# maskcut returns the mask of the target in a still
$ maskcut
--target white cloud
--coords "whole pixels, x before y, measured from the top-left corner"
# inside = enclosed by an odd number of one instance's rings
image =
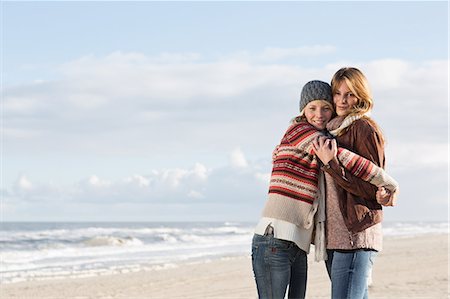
[[[401,142],[392,141],[387,144],[386,155],[388,159],[388,165],[390,169],[396,169],[421,168],[425,167],[426,168],[448,168],[449,163],[448,158],[449,148],[448,143],[423,143],[418,140],[417,141]]]
[[[161,180],[165,183],[173,188],[177,188],[181,183],[185,182],[189,182],[196,183],[206,181],[208,177],[208,171],[206,167],[200,163],[196,163],[193,169],[189,170],[189,169],[174,168],[176,169],[168,169],[161,171]]]
[[[245,170],[241,172],[244,160],[240,160],[238,165],[240,169],[236,170],[236,164],[215,168],[208,168],[199,162],[190,168],[178,168],[155,170],[146,175],[138,174],[114,180],[105,179],[97,175],[93,175],[67,185],[55,185],[51,183],[41,182],[33,183],[24,175],[19,177],[11,190],[7,190],[8,198],[16,202],[27,201],[41,201],[50,202],[57,201],[103,203],[111,202],[115,203],[125,201],[125,202],[182,203],[190,198],[207,202],[229,202],[239,200],[236,195],[229,199],[230,190],[239,194],[251,193],[258,194],[257,190],[266,188],[265,184],[261,184],[260,165],[249,166],[246,161]],[[240,150],[235,152],[242,158],[244,154]]]
[[[449,62],[445,60],[438,60],[426,61],[422,63],[410,63],[410,62],[398,59],[382,59],[365,64],[366,74],[370,77],[372,84],[376,84],[377,88],[382,89],[398,88],[401,87],[405,89],[412,88],[416,89],[421,88],[437,87],[442,88],[443,79],[448,75],[446,68]]]
[[[346,66],[355,66],[361,69],[367,77],[374,96],[375,105],[385,102],[396,108],[406,104],[408,108],[412,104],[418,104],[424,107],[433,104],[437,104],[440,106],[447,104],[448,90],[448,60],[433,60],[413,63],[409,61],[398,59],[380,59],[366,62],[356,62],[344,61],[328,65],[327,68],[332,75],[339,68]],[[416,112],[408,109],[407,113]],[[398,111],[399,115],[403,111]]]
[[[108,100],[105,96],[92,94],[80,92],[76,94],[72,95],[67,95],[67,100],[70,105],[76,109],[84,110],[87,109],[98,109],[108,104]]]
[[[376,84],[377,88],[384,90],[387,89],[387,90],[400,87],[405,87],[406,82],[408,77],[415,67],[406,61],[395,59],[384,59],[368,63],[365,68],[368,77],[369,75],[371,80],[371,85]]]
[[[29,191],[33,189],[33,185],[30,181],[25,175],[21,175],[18,179],[18,180],[16,185],[19,190],[24,191]]]
[[[49,200],[56,201],[61,199],[64,192],[70,193],[72,190],[66,190],[62,191],[60,187],[51,182],[42,182],[35,179],[31,179],[28,175],[24,174],[20,174],[17,178],[13,183],[10,189],[6,189],[3,193],[5,196],[5,203],[9,204],[13,203],[9,200],[13,199],[21,201],[34,201]]]
[[[16,95],[14,96],[7,96],[7,101],[5,101],[3,105],[3,109],[9,113],[20,113],[24,114],[28,112],[29,111],[33,111],[36,107],[36,102],[32,97],[32,95],[29,96],[31,97]]]
[[[150,186],[150,184],[151,180],[141,175],[133,175],[133,176],[125,178],[124,181],[127,184],[133,185],[137,185],[139,187],[146,187]]]
[[[255,201],[264,199],[270,168],[266,165],[260,169],[253,161],[269,156],[275,144],[279,141],[291,118],[297,113],[298,97],[302,84],[312,79],[329,80],[336,70],[345,65],[354,65],[361,68],[368,77],[375,99],[374,117],[387,135],[387,168],[401,175],[413,167],[445,169],[448,165],[448,60],[415,62],[398,59],[385,59],[358,62],[344,61],[314,68],[280,63],[284,59],[307,54],[305,49],[273,49],[252,53],[226,56],[207,60],[195,53],[163,53],[154,57],[138,53],[117,52],[105,57],[87,56],[60,66],[61,76],[56,80],[49,80],[6,88],[4,99],[4,133],[7,155],[19,160],[34,157],[36,152],[45,157],[57,153],[65,153],[65,162],[76,168],[78,173],[96,173],[85,169],[83,158],[88,157],[90,161],[108,156],[122,161],[116,164],[99,163],[103,173],[113,172],[116,179],[93,176],[63,186],[32,180],[26,176],[16,180],[8,192],[8,197],[27,200],[50,200],[116,202],[125,201],[171,203],[184,202],[188,198],[195,198],[197,202],[226,202],[246,199]],[[148,171],[134,171],[133,164],[137,159],[148,166]],[[402,183],[402,190],[412,188],[417,182],[417,178]],[[446,197],[443,189],[434,191],[433,198]],[[9,175],[17,176],[18,167],[11,166],[8,170]],[[335,49],[324,47],[323,54]],[[191,166],[193,161],[201,161]]]
[[[124,199],[137,200],[152,200],[161,201],[170,200],[175,197],[178,201],[188,197],[195,198],[205,198],[200,189],[207,185],[211,170],[208,170],[202,163],[196,163],[192,168],[188,169],[178,168],[158,170],[153,170],[149,175],[143,175],[137,174],[113,181],[93,175],[68,185],[55,185],[52,183],[40,182],[33,184],[27,176],[21,175],[16,181],[11,191],[8,191],[9,197],[12,198],[27,200],[34,200],[38,199],[48,201],[52,201],[56,199],[62,199],[70,201],[78,200],[85,201],[101,202],[106,201],[119,201]]]
[[[236,61],[227,60],[205,61],[199,60],[200,54],[164,53],[159,56],[152,57],[136,53],[128,53],[116,52],[104,57],[87,56],[60,66],[65,78],[63,82],[69,86],[74,93],[90,92],[95,94],[99,93],[109,99],[118,99],[131,96],[149,100],[158,101],[170,99],[182,103],[197,97],[211,97],[215,100],[244,92],[249,89],[272,82],[278,78],[280,79],[291,72],[289,67],[275,66],[255,67],[246,60]]]
[[[191,198],[198,199],[202,199],[206,197],[200,192],[195,190],[191,190],[188,194],[188,197]]]
[[[236,168],[246,168],[248,165],[247,161],[243,153],[240,148],[237,148],[233,150],[231,154],[231,165]]]
[[[102,188],[103,187],[109,187],[111,184],[111,182],[107,180],[100,179],[98,176],[94,175],[93,175],[88,178],[87,182],[89,185],[89,186]]]
[[[230,58],[204,59],[197,53],[163,53],[153,56],[136,53],[115,52],[104,57],[87,56],[60,66],[61,76],[58,80],[8,87],[4,97],[4,133],[11,151],[23,153],[29,148],[45,153],[57,148],[67,153],[103,154],[112,152],[129,154],[155,152],[160,153],[165,152],[174,158],[186,156],[200,151],[214,151],[222,155],[239,145],[245,148],[252,147],[261,149],[260,154],[267,152],[284,129],[289,119],[297,113],[297,103],[302,84],[312,79],[329,80],[334,72],[344,65],[356,65],[366,73],[373,91],[375,102],[374,116],[386,132],[392,136],[388,139],[404,140],[412,137],[414,131],[419,136],[429,138],[438,134],[438,130],[447,128],[448,60],[439,60],[416,63],[398,59],[382,59],[364,62],[343,61],[317,68],[307,68],[290,64],[281,64],[274,60],[270,63],[261,63],[248,57],[239,61]],[[333,51],[333,46],[320,46],[297,48],[268,48],[248,56],[274,57],[306,54],[309,50],[321,52]],[[418,118],[422,120],[420,125],[410,120]],[[175,177],[172,184],[178,184]]]
[[[397,59],[384,59],[366,62],[341,62],[314,69],[305,68],[295,65],[275,63],[269,57],[287,56],[310,51],[315,52],[332,51],[332,46],[313,46],[294,49],[272,48],[265,49],[262,53],[249,53],[249,57],[241,60],[220,59],[207,61],[201,60],[199,54],[191,53],[166,53],[153,57],[138,53],[130,53],[116,52],[104,57],[87,56],[60,66],[62,76],[58,80],[7,88],[4,99],[4,112],[6,117],[13,120],[17,117],[32,116],[29,121],[33,121],[42,126],[44,116],[59,116],[58,121],[64,123],[64,116],[70,116],[74,119],[82,119],[109,116],[111,121],[125,112],[134,115],[145,115],[144,119],[172,115],[179,110],[194,109],[202,108],[205,112],[221,105],[234,102],[242,96],[252,94],[269,103],[267,109],[275,107],[276,101],[263,94],[271,90],[279,93],[293,88],[297,94],[301,88],[300,83],[315,79],[329,80],[334,72],[344,65],[355,65],[362,68],[369,79],[375,95],[393,95],[397,93],[403,97],[394,100],[400,103],[417,102],[423,104],[425,95],[427,102],[445,98],[447,93],[447,69],[448,61],[429,61],[419,64]],[[255,56],[261,55],[274,63],[261,64],[251,60]],[[162,59],[159,57],[184,57],[179,59]]]

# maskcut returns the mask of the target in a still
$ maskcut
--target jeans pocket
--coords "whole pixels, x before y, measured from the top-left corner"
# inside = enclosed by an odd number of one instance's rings
[[[291,249],[294,243],[290,241],[274,238],[273,238],[270,243],[271,247],[276,248],[282,250],[287,250]]]

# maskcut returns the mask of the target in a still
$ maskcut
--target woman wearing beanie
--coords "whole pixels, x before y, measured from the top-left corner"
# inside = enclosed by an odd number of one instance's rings
[[[310,249],[310,245],[313,241],[315,245],[316,260],[326,260],[325,241],[325,227],[324,182],[318,159],[314,154],[313,141],[326,133],[324,130],[333,113],[331,86],[327,83],[316,80],[307,83],[302,90],[300,102],[300,116],[294,118],[283,137],[274,154],[273,167],[269,187],[268,198],[260,220],[256,227],[252,245],[252,262],[259,298],[283,298],[289,285],[288,298],[304,298],[306,290],[307,270],[307,255]],[[395,191],[398,184],[381,169],[366,159],[354,154],[347,150],[339,148],[338,159],[352,174],[377,186],[385,186],[388,190]]]
[[[315,152],[324,165],[321,169],[325,172],[326,200],[326,234],[328,259],[325,264],[332,283],[332,299],[359,299],[368,298],[368,280],[371,270],[375,253],[382,249],[382,237],[381,224],[383,213],[381,203],[386,206],[392,206],[395,199],[395,194],[387,192],[381,187],[378,192],[376,187],[354,176],[341,166],[336,156],[337,150],[335,144],[320,137],[314,144]],[[373,103],[365,76],[357,68],[343,68],[336,72],[331,81],[333,96],[337,117],[328,123],[327,127],[330,133],[335,136],[338,145],[346,148],[368,159],[380,167],[384,167],[385,162],[384,149],[384,141],[382,133],[378,126],[367,114],[372,110]]]

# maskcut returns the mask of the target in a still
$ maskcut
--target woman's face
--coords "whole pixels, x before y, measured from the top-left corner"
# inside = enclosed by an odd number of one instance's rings
[[[358,99],[356,97],[351,91],[345,81],[342,81],[342,82],[333,96],[334,104],[335,104],[336,114],[339,116],[345,116],[349,114],[352,110],[354,106],[358,103]]]
[[[330,104],[324,101],[320,100],[316,100],[307,104],[304,109],[304,115],[306,118],[307,122],[314,126],[315,128],[320,130],[324,129],[334,113]]]

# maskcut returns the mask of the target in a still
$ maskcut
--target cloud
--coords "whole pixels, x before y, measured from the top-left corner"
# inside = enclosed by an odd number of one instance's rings
[[[87,113],[97,114],[101,117],[105,115],[116,115],[120,111],[126,111],[139,116],[138,112],[153,113],[197,108],[198,103],[210,108],[225,102],[234,102],[236,98],[270,88],[277,91],[294,86],[300,91],[299,83],[315,79],[329,80],[334,72],[344,65],[355,65],[362,68],[367,75],[376,94],[401,92],[408,101],[397,99],[401,103],[415,102],[423,103],[423,95],[433,102],[447,95],[446,82],[448,61],[428,61],[421,63],[413,63],[398,59],[383,59],[366,62],[340,62],[324,66],[320,69],[303,68],[297,65],[277,63],[277,57],[332,51],[333,46],[312,46],[296,48],[268,48],[259,53],[251,53],[239,61],[221,58],[205,60],[197,53],[164,53],[151,57],[140,53],[115,52],[103,57],[86,56],[59,66],[60,78],[11,87],[7,87],[4,104],[5,116],[12,119],[16,116],[31,116],[38,121],[40,117],[55,114],[80,118]],[[261,56],[271,63],[261,64],[249,57]]]
[[[248,165],[247,161],[241,149],[237,148],[238,149],[233,150],[231,154],[231,165],[236,168],[246,168]]]
[[[146,187],[150,186],[151,180],[141,175],[134,175],[124,179],[124,183],[126,184],[135,185],[139,187]]]
[[[155,171],[154,173],[158,175],[159,173],[159,177],[157,180],[161,181],[165,184],[175,189],[179,187],[182,182],[202,182],[207,180],[208,175],[208,171],[205,166],[199,163],[196,163],[193,169],[189,170],[177,168],[175,169],[169,169],[161,171]]]
[[[415,141],[397,142],[393,141],[387,144],[386,156],[388,157],[388,164],[391,169],[408,169],[412,167],[417,168],[444,168],[448,167],[449,163],[448,157],[449,149],[448,143],[444,142],[428,143],[422,143]]]
[[[5,192],[1,194],[5,195],[5,203],[9,204],[12,201],[16,202],[17,198],[19,201],[38,201],[51,199],[52,201],[56,200],[57,201],[61,198],[62,194],[60,187],[51,182],[45,183],[31,180],[26,174],[20,174],[10,188],[6,188]]]
[[[153,56],[131,52],[115,52],[103,57],[91,55],[59,65],[59,79],[6,87],[4,99],[4,137],[8,144],[8,150],[22,156],[29,156],[28,149],[32,148],[38,155],[56,151],[83,156],[102,155],[141,156],[151,153],[160,162],[169,154],[174,163],[187,157],[198,161],[205,152],[222,157],[239,144],[243,149],[256,148],[252,154],[261,157],[271,150],[292,117],[297,113],[297,101],[301,85],[312,79],[328,80],[336,70],[344,65],[356,65],[366,73],[374,94],[375,106],[373,116],[385,131],[389,140],[403,141],[424,139],[429,142],[443,141],[437,132],[447,129],[447,61],[428,61],[416,63],[398,59],[383,59],[365,62],[343,61],[317,68],[310,68],[269,59],[270,55],[287,56],[315,50],[326,52],[334,49],[328,46],[312,46],[291,49],[269,48],[248,56],[265,56],[265,62],[243,57],[239,60],[221,57],[206,59],[197,53],[163,53]],[[424,119],[420,125],[411,123],[411,119]]]
[[[237,162],[232,160],[229,165],[215,168],[209,168],[198,162],[190,168],[179,168],[152,170],[150,174],[136,174],[115,180],[102,178],[97,175],[93,175],[67,185],[56,185],[39,181],[34,181],[23,175],[18,177],[11,190],[6,190],[9,198],[8,202],[34,202],[39,201],[52,202],[56,201],[102,203],[134,202],[161,203],[185,203],[189,198],[209,202],[220,202],[224,200],[228,202],[238,200],[238,198],[233,199],[227,198],[230,193],[228,189],[242,190],[250,187],[251,192],[265,187],[261,184],[259,170],[262,165],[249,165],[244,159]],[[234,150],[232,154],[240,159],[244,157],[243,152]]]
[[[277,64],[276,61],[281,58],[298,55],[316,55],[333,51],[334,47],[317,45],[294,48],[268,48],[259,53],[250,53],[239,60],[229,58],[203,59],[199,53],[163,53],[153,56],[132,52],[115,52],[102,57],[87,55],[60,65],[54,70],[60,74],[58,80],[38,80],[28,84],[7,87],[4,108],[7,116],[30,115],[37,117],[50,114],[75,115],[79,117],[85,113],[110,113],[114,109],[125,108],[120,104],[127,104],[132,109],[151,111],[170,108],[172,110],[179,105],[185,106],[197,103],[198,99],[208,99],[209,106],[224,101],[231,101],[230,97],[241,95],[265,86],[288,86],[297,82],[306,74],[312,73],[287,64]],[[260,64],[251,57],[258,57],[272,63]],[[231,58],[236,54],[230,54]]]
[[[188,194],[187,196],[190,198],[198,199],[202,199],[206,197],[200,192],[195,190],[191,190]]]
[[[18,179],[16,185],[16,189],[20,191],[25,191],[23,192],[29,191],[33,189],[33,185],[30,181],[25,175],[21,175]]]
[[[247,126],[262,125],[261,129],[268,133],[275,132],[284,125],[285,111],[297,105],[285,105],[297,97],[298,83],[320,75],[320,70],[303,69],[285,64],[268,63],[264,64],[246,60],[236,61],[219,57],[207,60],[195,53],[163,53],[153,56],[138,53],[115,52],[103,57],[90,55],[59,65],[57,80],[42,80],[32,83],[6,87],[4,99],[4,135],[12,151],[25,156],[30,144],[37,153],[46,153],[57,149],[65,153],[82,154],[117,154],[130,155],[165,151],[173,156],[183,147],[186,154],[191,154],[200,147],[208,151],[226,151],[250,139],[245,135]],[[253,116],[263,112],[268,109],[272,112],[265,120]],[[253,137],[258,147],[264,148],[258,135],[257,131]],[[288,54],[298,50],[285,49]],[[218,147],[225,139],[225,147]]]
[[[207,59],[198,53],[163,53],[152,56],[141,53],[114,52],[106,56],[89,55],[59,66],[57,79],[48,79],[15,86],[6,86],[3,101],[5,155],[19,161],[37,173],[45,173],[49,180],[58,175],[44,166],[55,162],[49,156],[64,155],[66,169],[77,169],[77,174],[84,173],[67,184],[46,183],[43,178],[35,179],[30,175],[19,175],[19,166],[9,165],[8,174],[13,182],[6,192],[9,206],[11,201],[32,202],[68,202],[121,203],[125,201],[150,204],[233,203],[246,202],[259,203],[264,200],[270,171],[270,154],[298,109],[298,97],[302,85],[312,79],[329,80],[337,69],[346,65],[353,65],[362,69],[368,78],[374,95],[375,107],[373,117],[381,126],[387,138],[387,167],[400,182],[409,170],[416,168],[433,171],[442,171],[448,167],[448,60],[413,62],[400,59],[382,59],[367,61],[342,61],[313,68],[285,62],[292,58],[309,54],[307,48],[294,49],[268,48],[258,52],[236,53]],[[99,163],[103,173],[112,172],[110,179],[97,174],[93,166],[87,170],[86,161],[102,161],[105,156],[120,163]],[[134,171],[132,159],[148,165],[148,171]],[[402,181],[402,190],[414,187],[421,178]],[[445,188],[433,190],[432,198],[447,197]],[[32,169],[36,156],[45,157],[39,169]],[[332,46],[315,49],[324,55],[335,50]],[[266,159],[264,163],[254,162]]]
[[[113,101],[126,97],[140,98],[162,105],[164,100],[173,100],[179,103],[185,103],[197,97],[208,97],[215,101],[219,101],[223,98],[237,95],[253,88],[281,79],[281,75],[287,75],[291,71],[289,67],[270,65],[261,68],[255,67],[247,60],[216,60],[210,61],[200,59],[200,54],[165,53],[155,57],[134,53],[115,52],[105,57],[98,57],[91,55],[67,63],[60,66],[61,72],[65,79],[67,85],[72,88],[74,92],[88,91],[94,95],[98,93]]]

